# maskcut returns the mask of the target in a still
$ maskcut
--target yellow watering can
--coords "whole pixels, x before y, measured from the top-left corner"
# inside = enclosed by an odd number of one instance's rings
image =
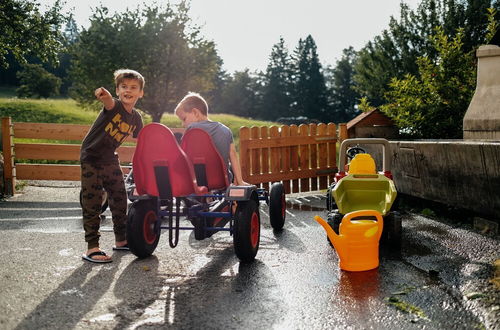
[[[344,216],[340,225],[338,236],[325,220],[318,216],[314,218],[326,231],[329,239],[337,252],[340,261],[339,265],[342,270],[351,271],[364,271],[373,269],[378,267],[379,263],[379,242],[383,228],[383,218],[381,212],[371,210],[352,211]],[[378,220],[362,219],[351,220],[354,218],[361,218],[374,217]]]

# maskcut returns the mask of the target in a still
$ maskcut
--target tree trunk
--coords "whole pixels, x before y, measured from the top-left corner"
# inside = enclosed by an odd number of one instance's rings
[[[163,112],[156,112],[150,115],[152,116],[152,121],[158,123],[159,123],[163,114]]]

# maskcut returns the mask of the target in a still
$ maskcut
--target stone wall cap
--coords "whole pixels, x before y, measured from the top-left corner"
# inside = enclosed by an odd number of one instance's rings
[[[457,145],[481,145],[485,144],[490,145],[500,145],[500,140],[480,139],[416,139],[414,140],[390,140],[389,143],[392,144],[399,144],[406,145],[404,144],[425,145],[444,145],[448,144]]]
[[[482,45],[477,49],[476,54],[476,55],[479,59],[479,57],[487,57],[500,56],[500,47],[495,45]]]

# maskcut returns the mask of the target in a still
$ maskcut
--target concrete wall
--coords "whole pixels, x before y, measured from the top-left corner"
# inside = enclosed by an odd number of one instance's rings
[[[391,141],[392,171],[398,192],[438,202],[457,207],[471,210],[490,218],[500,220],[500,142],[451,140],[429,140],[427,141]]]

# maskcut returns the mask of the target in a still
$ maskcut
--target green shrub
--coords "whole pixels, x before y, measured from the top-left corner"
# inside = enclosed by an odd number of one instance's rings
[[[29,98],[33,97],[40,98],[40,97],[47,98],[51,96],[58,95],[61,84],[61,79],[45,70],[40,64],[25,64],[23,70],[18,72],[17,76],[21,83],[21,86],[16,91],[17,97],[25,97]]]

